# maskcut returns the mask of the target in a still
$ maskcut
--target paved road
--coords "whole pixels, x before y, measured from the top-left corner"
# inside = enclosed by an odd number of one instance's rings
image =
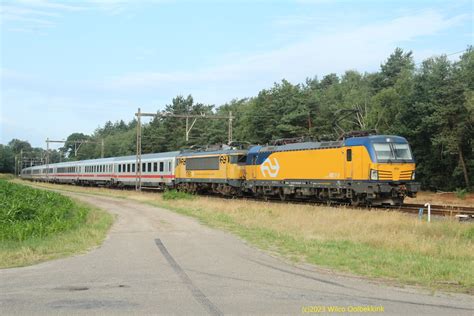
[[[0,314],[117,314],[122,313],[145,314],[302,314],[302,308],[309,306],[384,306],[384,315],[474,315],[473,297],[466,295],[428,295],[417,291],[390,287],[369,282],[363,279],[335,275],[309,266],[293,266],[251,247],[232,235],[205,227],[194,220],[159,208],[119,199],[71,194],[78,199],[89,202],[119,216],[103,246],[86,254],[44,263],[28,267],[0,270]]]

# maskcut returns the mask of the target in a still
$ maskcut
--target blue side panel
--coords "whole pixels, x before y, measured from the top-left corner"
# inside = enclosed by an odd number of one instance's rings
[[[256,164],[259,165],[263,163],[273,152],[260,152],[257,158]]]
[[[255,164],[258,165],[263,163],[272,153],[273,152],[259,152],[262,148],[262,146],[255,146],[250,148],[247,154],[247,158],[246,163],[247,165],[251,165]]]
[[[259,150],[263,147],[261,146],[255,146],[250,148],[247,154],[246,164],[248,165],[252,165],[253,163],[254,157],[258,156]]]

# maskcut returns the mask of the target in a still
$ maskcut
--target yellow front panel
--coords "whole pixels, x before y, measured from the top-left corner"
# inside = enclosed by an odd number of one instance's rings
[[[372,169],[378,170],[379,180],[384,181],[384,180],[401,181],[407,181],[411,180],[412,174],[415,169],[415,163],[379,163],[372,165]]]

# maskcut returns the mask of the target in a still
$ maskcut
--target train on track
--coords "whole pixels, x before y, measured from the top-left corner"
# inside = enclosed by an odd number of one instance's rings
[[[25,179],[58,183],[115,187],[134,187],[139,177],[143,187],[178,190],[193,193],[215,193],[228,196],[250,195],[265,198],[279,198],[283,200],[312,200],[320,202],[338,202],[356,205],[401,205],[406,196],[415,197],[420,185],[415,182],[415,161],[406,138],[389,135],[367,135],[369,136],[349,137],[338,141],[316,142],[312,141],[292,143],[270,146],[252,146],[244,150],[229,146],[214,150],[179,151],[142,155],[140,164],[135,156],[130,156],[66,162],[30,167],[21,170],[21,177]]]

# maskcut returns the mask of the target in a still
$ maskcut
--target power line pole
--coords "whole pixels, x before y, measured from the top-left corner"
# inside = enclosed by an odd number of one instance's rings
[[[18,155],[15,155],[15,166],[14,171],[16,177],[18,174]]]
[[[48,183],[49,181],[49,145],[50,141],[49,138],[47,138],[46,143],[47,143],[46,158],[46,177]]]
[[[233,137],[232,132],[233,132],[232,129],[233,128],[232,123],[233,120],[232,111],[229,111],[229,116],[228,120],[229,118],[228,127],[228,145],[229,143],[229,146],[232,141],[232,135]]]
[[[49,150],[49,143],[64,143],[62,144],[70,143],[74,143],[74,156],[77,157],[78,150],[79,150],[82,145],[83,144],[88,143],[97,144],[101,144],[101,158],[104,158],[104,141],[103,137],[99,143],[99,141],[81,140],[72,141],[58,140],[49,140],[49,138],[48,137],[46,141],[48,150]]]
[[[141,147],[142,132],[141,127],[141,116],[143,115],[140,108],[138,108],[138,112],[136,113],[137,119],[137,129],[136,150],[136,171],[135,188],[137,191],[141,191],[141,156],[142,152]]]

